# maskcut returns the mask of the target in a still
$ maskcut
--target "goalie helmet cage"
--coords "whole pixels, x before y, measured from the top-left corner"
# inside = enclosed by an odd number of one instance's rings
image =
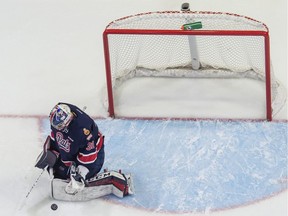
[[[108,96],[108,110],[110,117],[119,117],[114,109],[114,93],[115,89],[128,79],[139,76],[155,77],[162,76],[172,77],[205,78],[249,78],[264,81],[266,90],[266,117],[262,118],[272,121],[272,101],[275,101],[277,96],[277,88],[279,85],[273,77],[270,65],[270,59],[269,30],[265,24],[248,17],[235,14],[218,12],[192,11],[165,11],[161,12],[151,12],[134,15],[115,20],[108,25],[103,33],[103,38],[106,72],[106,76]],[[182,30],[181,25],[194,22],[201,23],[201,29],[193,30]]]

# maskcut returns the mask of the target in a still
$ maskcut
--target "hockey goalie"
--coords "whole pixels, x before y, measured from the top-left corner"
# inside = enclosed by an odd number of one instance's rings
[[[52,110],[49,116],[51,128],[51,135],[48,136],[43,146],[43,150],[37,159],[35,167],[42,169],[47,169],[51,178],[51,197],[58,200],[73,201],[85,201],[101,197],[106,195],[113,194],[120,198],[134,193],[132,178],[131,174],[124,174],[120,171],[105,171],[100,174],[104,161],[104,137],[99,130],[97,125],[92,118],[88,116],[85,112],[72,104],[64,103],[58,103]]]

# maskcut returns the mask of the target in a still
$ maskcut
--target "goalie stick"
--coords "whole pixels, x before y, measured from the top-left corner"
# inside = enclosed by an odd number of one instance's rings
[[[26,196],[25,196],[23,201],[18,209],[19,210],[21,210],[25,204],[26,202],[26,201],[30,195],[34,188],[37,184],[39,180],[43,174],[46,169],[44,168],[38,176],[36,180],[34,182],[30,189],[27,193]],[[48,136],[45,141],[43,147],[43,151],[49,147],[48,145],[50,145],[50,137]],[[38,157],[36,163],[37,164],[38,162]]]
[[[45,169],[43,169],[37,178],[34,182],[30,189],[27,193],[25,197],[24,198],[24,199],[21,203],[19,208],[17,209],[20,211],[26,203],[26,202],[32,191],[37,184],[43,173],[44,173]]]

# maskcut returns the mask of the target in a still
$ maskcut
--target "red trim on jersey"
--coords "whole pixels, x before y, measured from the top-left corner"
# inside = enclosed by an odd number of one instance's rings
[[[61,160],[64,164],[65,166],[70,167],[72,165],[72,161],[67,161]]]
[[[85,164],[87,164],[95,162],[97,158],[98,154],[98,153],[101,149],[103,145],[103,141],[104,141],[103,137],[100,132],[98,135],[99,135],[98,142],[97,140],[95,151],[91,153],[87,154],[82,153],[80,152],[77,157],[77,159],[80,163]]]
[[[78,161],[83,164],[87,164],[92,163],[97,159],[97,155],[98,153],[96,150],[95,152],[88,154],[79,153],[77,157]]]
[[[96,145],[97,152],[99,152],[100,151],[102,147],[104,142],[104,138],[102,134],[99,132],[98,131],[98,135],[99,137],[97,142]]]
[[[53,141],[55,141],[55,136],[53,132],[54,131],[51,131],[50,136]]]

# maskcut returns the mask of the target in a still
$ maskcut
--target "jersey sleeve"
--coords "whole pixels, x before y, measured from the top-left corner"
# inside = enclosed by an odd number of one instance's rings
[[[55,135],[53,131],[51,129],[50,138],[50,150],[53,150],[59,152],[57,149],[56,145],[57,145],[55,141]]]
[[[87,140],[87,144],[81,148],[80,147],[79,152],[77,156],[77,161],[79,165],[83,165],[87,167],[89,169],[90,166],[92,168],[94,163],[96,162],[98,155],[98,153],[101,149],[103,145],[104,140],[102,135],[99,131],[97,134],[97,139],[92,139]],[[86,137],[89,138],[89,136]]]

